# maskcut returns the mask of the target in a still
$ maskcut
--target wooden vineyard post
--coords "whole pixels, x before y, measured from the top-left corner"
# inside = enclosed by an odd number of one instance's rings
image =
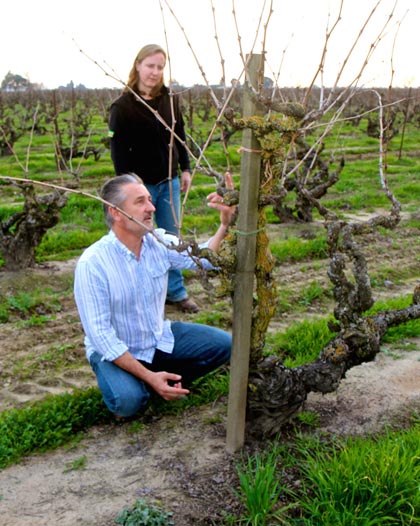
[[[233,333],[232,354],[230,364],[230,380],[228,406],[226,450],[232,454],[243,446],[245,437],[245,430],[247,395],[250,351],[254,284],[257,227],[258,221],[258,203],[260,176],[260,162],[259,145],[252,130],[244,128],[242,142],[239,207],[237,226],[237,264],[235,276],[233,303]],[[256,102],[252,95],[249,84],[257,90],[258,78],[263,78],[263,66],[262,55],[250,55],[248,65],[248,77],[245,85],[243,105],[243,118],[250,117],[257,114]]]

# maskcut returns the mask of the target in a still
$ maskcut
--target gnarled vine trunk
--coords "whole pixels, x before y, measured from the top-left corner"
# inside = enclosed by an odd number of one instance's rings
[[[14,214],[0,223],[0,248],[5,264],[6,269],[15,271],[30,267],[35,264],[36,249],[47,231],[58,223],[60,210],[66,205],[67,198],[65,193],[55,190],[51,193],[42,195],[37,194],[33,184],[18,184],[24,196],[24,202],[22,210]]]
[[[326,217],[327,242],[330,259],[328,275],[333,285],[334,298],[336,302],[334,313],[336,322],[330,324],[330,329],[337,334],[323,349],[316,361],[294,368],[286,368],[276,356],[271,356],[257,364],[251,372],[249,380],[248,419],[251,429],[258,434],[273,437],[281,428],[301,407],[310,392],[328,393],[336,390],[347,370],[354,366],[373,359],[379,351],[382,339],[389,328],[420,317],[420,287],[414,290],[412,304],[404,309],[383,312],[367,316],[363,314],[374,304],[365,256],[354,238],[372,231],[379,226],[391,229],[396,227],[400,219],[400,204],[391,196],[393,206],[389,216],[377,216],[365,222],[357,223],[346,223],[334,216],[318,204],[319,211]],[[351,272],[345,272],[349,263],[351,263]]]

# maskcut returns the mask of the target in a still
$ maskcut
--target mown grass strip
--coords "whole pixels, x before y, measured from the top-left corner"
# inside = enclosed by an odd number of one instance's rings
[[[103,403],[100,391],[94,387],[86,390],[76,391],[59,395],[50,395],[43,400],[35,403],[30,403],[19,409],[6,410],[0,414],[0,470],[21,460],[26,456],[51,450],[81,438],[83,432],[95,425],[114,422],[112,416]],[[154,395],[150,407],[154,413],[167,414],[179,414],[191,407],[206,404],[228,393],[229,377],[226,368],[221,371],[216,371],[196,381],[191,395],[182,400],[168,403]]]
[[[96,389],[92,388],[87,390],[47,397],[43,401],[31,404],[20,409],[6,410],[0,414],[0,468],[4,468],[9,465],[18,462],[25,456],[38,452],[54,449],[79,438],[79,434],[93,425],[110,420],[109,414],[103,405],[101,393]]]

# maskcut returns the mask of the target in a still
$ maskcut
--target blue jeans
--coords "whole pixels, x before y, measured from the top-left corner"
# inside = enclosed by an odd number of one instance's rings
[[[157,227],[162,228],[172,234],[179,235],[178,227],[180,215],[180,182],[178,176],[171,181],[166,181],[157,185],[146,185],[147,188],[151,195],[153,204],[156,209],[154,216]],[[173,302],[178,302],[187,298],[188,294],[184,285],[183,275],[181,270],[169,270],[167,300]],[[172,186],[172,196],[173,208],[171,205],[171,184]],[[174,211],[176,215],[174,219]]]
[[[208,373],[229,361],[230,357],[232,341],[230,334],[220,329],[204,325],[182,322],[172,322],[172,330],[175,340],[173,352],[169,354],[156,350],[152,365],[144,363],[145,367],[154,371],[164,371],[181,375],[183,387],[188,387],[192,381]],[[90,364],[97,377],[98,386],[102,392],[104,402],[111,412],[124,417],[132,416],[145,408],[150,398],[149,386],[142,381],[113,363],[108,361],[101,361],[101,354],[94,352],[90,358]]]

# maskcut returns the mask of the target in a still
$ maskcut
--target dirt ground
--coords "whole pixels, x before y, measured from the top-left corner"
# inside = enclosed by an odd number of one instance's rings
[[[190,410],[181,417],[165,416],[144,426],[131,423],[94,427],[78,445],[41,455],[34,455],[0,472],[0,522],[2,526],[111,526],[123,507],[131,507],[137,499],[144,498],[173,513],[173,523],[178,526],[222,524],[223,514],[239,514],[238,503],[230,488],[236,484],[235,466],[241,454],[231,455],[226,452],[226,428],[227,400],[220,400],[209,406]],[[311,393],[305,405],[305,410],[316,411],[320,414],[320,430],[341,435],[355,435],[378,432],[387,424],[405,424],[414,412],[420,413],[420,341],[412,341],[385,346],[374,362],[365,363],[350,370],[336,392],[326,395]],[[62,302],[63,308],[46,324],[37,326],[14,323],[0,323],[0,410],[16,407],[27,401],[41,398],[48,393],[58,393],[80,387],[95,385],[93,374],[83,359],[83,336],[72,296],[68,295]],[[74,261],[69,261],[21,274],[0,273],[0,286],[3,291],[26,279],[57,287],[64,278],[72,275]],[[389,258],[390,264],[402,269],[414,264],[419,265],[415,251],[409,244],[404,252],[396,247],[390,250],[391,241],[385,239],[372,253],[372,261]],[[325,280],[325,268],[307,268],[300,264],[288,266],[287,279],[297,283]],[[413,289],[417,280],[390,285],[388,293],[398,296],[402,291]],[[193,285],[195,297],[204,305],[206,300],[198,285]],[[291,321],[285,316],[273,322],[274,327],[281,327]],[[51,356],[65,355],[64,364],[56,363]],[[317,307],[310,307],[304,315],[310,316]],[[251,445],[247,435],[244,451]],[[83,465],[78,469],[73,469],[81,459]]]

